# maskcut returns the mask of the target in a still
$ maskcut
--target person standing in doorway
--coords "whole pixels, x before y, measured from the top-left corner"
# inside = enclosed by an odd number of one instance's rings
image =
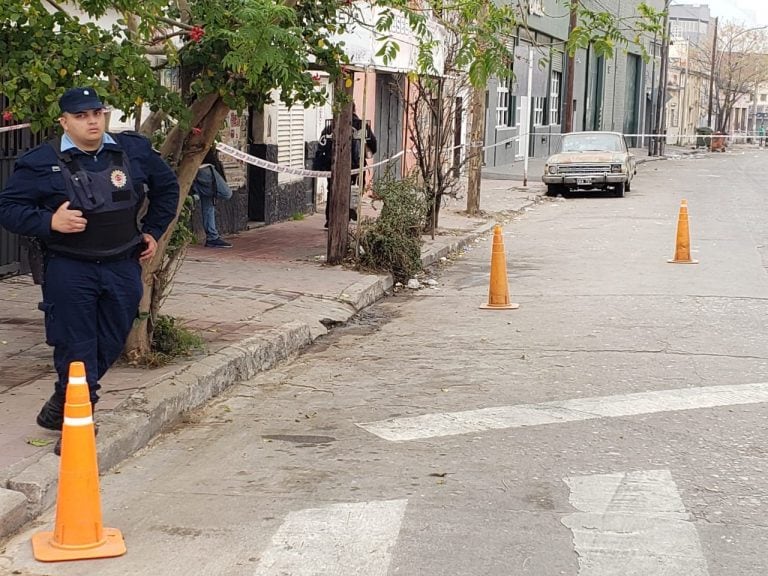
[[[217,199],[230,199],[234,193],[227,184],[223,166],[219,158],[215,147],[211,147],[203,160],[192,186],[192,193],[199,198],[200,202],[203,227],[206,235],[205,247],[212,248],[231,248],[232,244],[221,238],[216,225],[215,205]]]
[[[367,122],[365,132],[366,149],[365,156],[361,155],[362,119],[356,114],[356,107],[353,103],[352,128],[352,140],[350,148],[351,154],[351,167],[353,171],[359,170],[362,177],[358,180],[364,184],[364,159],[361,165],[361,159],[372,157],[377,152],[377,138]],[[328,122],[322,131],[313,164],[313,170],[331,171],[333,152],[333,130],[332,123]],[[328,228],[329,211],[331,202],[332,178],[328,178],[328,196],[325,208],[325,228]],[[351,176],[351,185],[357,184],[359,175],[354,172]],[[357,220],[357,212],[350,208],[349,215],[351,220]]]
[[[39,238],[44,250],[43,300],[38,307],[45,313],[46,342],[53,347],[53,359],[57,377],[51,397],[46,401],[37,417],[37,425],[50,430],[61,430],[69,366],[72,361],[84,361],[91,402],[94,406],[99,398],[100,380],[121,354],[136,316],[143,291],[141,262],[149,261],[155,255],[159,240],[175,217],[179,195],[177,177],[144,136],[131,132],[107,134],[105,108],[94,88],[81,87],[68,90],[60,98],[62,136],[40,145],[19,158],[5,188],[0,194],[0,225],[15,233]],[[139,221],[140,211],[146,200],[148,208]],[[60,440],[54,451],[60,452]]]

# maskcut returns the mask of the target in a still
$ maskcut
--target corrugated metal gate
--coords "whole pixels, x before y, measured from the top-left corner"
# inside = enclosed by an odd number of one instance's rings
[[[16,158],[27,150],[33,147],[49,136],[45,134],[34,134],[27,128],[4,132],[0,132],[0,190],[4,187],[12,171]],[[22,247],[19,237],[7,231],[0,227],[0,277],[28,272],[22,256]],[[4,100],[0,95],[0,111],[4,108]],[[0,117],[0,127],[7,126]]]

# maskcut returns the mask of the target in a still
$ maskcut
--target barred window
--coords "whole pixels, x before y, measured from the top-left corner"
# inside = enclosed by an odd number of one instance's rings
[[[560,125],[560,91],[562,76],[562,72],[553,71],[551,79],[550,100],[550,119],[549,123],[555,125]]]
[[[533,100],[533,125],[543,125],[545,120],[545,115],[546,97],[535,97]]]
[[[497,90],[496,122],[496,127],[505,127],[509,126],[509,106],[510,102],[509,85],[508,80],[500,80]]]

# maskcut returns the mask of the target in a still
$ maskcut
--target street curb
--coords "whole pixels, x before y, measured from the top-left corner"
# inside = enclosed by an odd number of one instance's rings
[[[181,366],[170,375],[166,375],[135,393],[113,410],[99,417],[98,457],[100,473],[111,469],[143,448],[157,435],[179,420],[185,412],[200,407],[228,388],[295,356],[325,332],[315,330],[305,322],[293,321],[226,347],[213,354]],[[34,463],[11,476],[0,488],[0,541],[11,535],[56,503],[59,458],[49,452]],[[386,296],[393,289],[394,281],[390,274],[365,278],[342,291],[336,300],[348,306],[348,314],[341,322],[347,321],[360,311]],[[425,251],[421,257],[423,267],[427,268],[449,254],[458,251],[493,229],[495,222],[486,222],[456,238],[446,245]]]

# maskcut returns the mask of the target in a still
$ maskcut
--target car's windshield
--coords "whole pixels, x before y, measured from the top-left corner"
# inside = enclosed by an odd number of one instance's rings
[[[585,134],[573,133],[565,135],[562,139],[561,150],[563,152],[607,151],[618,152],[623,151],[623,148],[620,135],[614,134]]]

